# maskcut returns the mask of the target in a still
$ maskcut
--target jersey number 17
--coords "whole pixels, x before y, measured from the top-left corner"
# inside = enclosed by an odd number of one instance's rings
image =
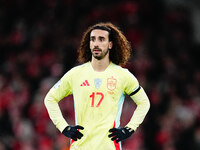
[[[94,106],[95,97],[98,96],[99,97],[100,95],[100,99],[97,105],[95,106],[98,107],[99,107],[102,102],[104,98],[104,94],[100,92],[95,92],[97,93],[93,92],[92,93],[90,96],[91,99],[92,97],[92,100],[91,107],[95,107]]]

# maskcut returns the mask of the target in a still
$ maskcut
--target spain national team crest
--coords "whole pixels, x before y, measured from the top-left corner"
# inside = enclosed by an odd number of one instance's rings
[[[112,91],[113,90],[116,88],[117,81],[112,75],[112,77],[107,79],[107,88]]]
[[[95,78],[94,81],[95,86],[98,90],[100,88],[102,81],[103,80],[99,78]]]

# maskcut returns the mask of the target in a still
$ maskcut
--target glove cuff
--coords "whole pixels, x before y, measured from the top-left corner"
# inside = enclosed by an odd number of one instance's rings
[[[69,126],[65,127],[65,128],[62,132],[62,134],[66,135],[65,134],[72,128]]]

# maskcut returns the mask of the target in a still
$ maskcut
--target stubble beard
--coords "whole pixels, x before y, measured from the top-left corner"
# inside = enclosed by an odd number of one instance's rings
[[[109,50],[108,48],[105,52],[104,51],[103,53],[101,49],[101,53],[100,55],[96,54],[95,53],[93,50],[92,54],[95,59],[100,60],[102,59],[108,54]]]

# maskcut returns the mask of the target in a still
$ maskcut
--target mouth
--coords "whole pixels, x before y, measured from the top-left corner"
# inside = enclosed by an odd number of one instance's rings
[[[101,52],[103,50],[99,49],[93,49],[93,52],[96,53],[96,54]]]

